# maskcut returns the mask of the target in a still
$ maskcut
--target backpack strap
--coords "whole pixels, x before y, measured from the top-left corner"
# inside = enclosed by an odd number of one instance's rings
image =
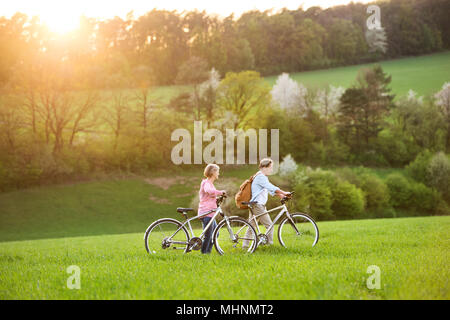
[[[257,173],[252,176],[250,182],[252,183],[254,179],[256,176],[256,175],[261,174],[263,173],[259,171]],[[256,197],[264,191],[264,189],[263,189],[255,196]],[[254,198],[253,196],[252,196],[251,194],[250,201]]]

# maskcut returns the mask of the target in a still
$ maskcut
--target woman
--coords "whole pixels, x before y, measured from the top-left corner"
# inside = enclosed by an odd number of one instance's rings
[[[226,193],[225,190],[217,190],[214,186],[214,182],[219,176],[219,166],[215,164],[208,164],[204,171],[204,175],[206,178],[202,180],[200,187],[199,194],[199,202],[198,215],[201,215],[213,209],[217,209],[216,196],[221,195]],[[205,234],[205,238],[202,244],[201,252],[204,254],[209,254],[212,249],[212,234],[217,224],[214,220],[212,224]],[[202,218],[203,230],[207,226],[215,212],[214,211]]]

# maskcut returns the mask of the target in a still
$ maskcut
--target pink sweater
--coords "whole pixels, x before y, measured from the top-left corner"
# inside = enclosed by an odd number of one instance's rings
[[[217,190],[214,186],[212,182],[205,178],[201,183],[199,193],[199,198],[198,215],[199,215],[213,209],[217,208],[216,197],[224,192],[220,190]],[[207,217],[211,217],[215,214],[213,212],[205,216]]]

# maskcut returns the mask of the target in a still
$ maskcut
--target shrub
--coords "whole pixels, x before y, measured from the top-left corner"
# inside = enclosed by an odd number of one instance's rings
[[[366,207],[370,209],[374,208],[385,208],[389,206],[390,195],[389,194],[389,190],[385,183],[381,179],[376,176],[372,174],[363,174],[360,179],[360,184],[358,185],[363,191],[365,195],[366,203]]]
[[[315,218],[319,220],[327,220],[334,219],[335,217],[331,208],[332,202],[333,202],[331,189],[337,184],[337,178],[333,172],[320,169],[313,170],[308,167],[304,169],[296,172],[295,179],[295,205],[298,210],[311,214]]]
[[[369,169],[363,167],[359,167],[354,169],[346,168],[341,168],[336,171],[337,175],[339,178],[352,184],[359,188],[364,192],[366,205],[367,209],[385,208],[389,207],[389,191],[384,181],[372,173]]]
[[[411,205],[410,203],[411,208],[421,213],[424,212],[431,214],[435,213],[436,209],[438,205],[441,200],[441,196],[437,190],[430,188],[419,182],[411,183]]]
[[[323,184],[332,189],[336,186],[338,182],[338,178],[335,173],[329,170],[323,170],[319,168],[317,169],[309,172],[308,177],[309,175],[310,182],[314,183],[315,184]]]
[[[439,152],[432,157],[427,168],[427,177],[428,185],[440,191],[445,199],[450,202],[450,161],[447,157],[443,152]]]
[[[289,153],[287,156],[285,156],[280,164],[279,169],[279,175],[282,177],[287,177],[292,175],[296,171],[298,166],[297,165],[295,161],[291,156]]]
[[[350,168],[346,167],[342,168],[340,168],[336,170],[336,175],[341,179],[349,182],[352,184],[359,186],[361,183],[360,177],[359,176],[355,171]]]
[[[336,218],[333,214],[331,207],[333,201],[332,198],[332,194],[330,188],[323,183],[312,183],[308,185],[297,185],[295,189],[296,194],[295,201],[296,208],[302,211],[312,215],[315,219],[322,220],[328,220]]]
[[[393,173],[388,175],[386,179],[386,184],[388,188],[390,197],[390,202],[393,207],[398,208],[406,208],[410,206],[410,202],[412,194],[410,184],[406,178],[402,174],[398,173]]]
[[[350,183],[346,181],[340,181],[337,185],[332,191],[333,203],[331,207],[336,217],[343,218],[352,218],[356,217],[362,213],[365,206],[364,195],[361,189],[358,188]]]
[[[389,189],[391,200],[391,204],[398,209],[413,211],[420,214],[424,213],[431,214],[439,213],[438,208],[442,208],[439,210],[445,210],[445,206],[443,207],[441,203],[443,201],[439,192],[435,189],[428,187],[423,183],[412,181],[408,181],[405,177],[397,173],[387,176],[386,183]]]
[[[424,183],[427,183],[427,168],[430,162],[432,155],[430,151],[426,150],[424,150],[416,156],[416,158],[405,167],[405,170],[408,176],[409,176],[417,181]]]

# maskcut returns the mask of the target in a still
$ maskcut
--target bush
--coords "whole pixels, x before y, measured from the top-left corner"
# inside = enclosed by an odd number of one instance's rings
[[[337,178],[333,172],[320,169],[312,170],[308,167],[297,172],[295,182],[295,205],[297,209],[312,215],[315,219],[322,220],[326,220],[335,219],[331,206],[333,201],[331,191],[337,183]]]
[[[361,183],[360,177],[359,176],[355,171],[350,168],[346,167],[342,168],[340,168],[336,170],[336,175],[341,179],[349,182],[352,184],[359,186]]]
[[[336,217],[341,218],[355,218],[363,212],[365,206],[364,195],[361,189],[360,189],[346,181],[343,181],[338,183],[336,187],[332,191],[333,203],[331,207]]]
[[[371,219],[378,218],[393,218],[397,217],[397,213],[394,208],[390,207],[387,207],[383,208],[368,208],[362,213],[361,218]]]
[[[319,168],[313,171],[310,171],[308,175],[311,182],[313,182],[316,184],[323,184],[327,186],[331,189],[335,188],[338,182],[338,178],[335,173],[329,170],[323,170]]]
[[[443,201],[440,193],[435,189],[428,187],[423,183],[412,181],[413,180],[408,181],[405,177],[397,173],[387,176],[386,183],[389,189],[392,207],[393,206],[398,209],[414,211],[420,214],[424,213],[431,214],[436,214],[441,211],[445,211],[445,205],[443,206],[441,202]]]
[[[346,168],[337,169],[336,173],[339,178],[352,184],[359,188],[364,192],[366,205],[367,209],[372,209],[389,208],[389,191],[384,181],[371,172],[369,169],[363,167],[359,167],[354,169]]]
[[[388,187],[386,185],[381,179],[376,176],[372,174],[363,174],[360,179],[360,184],[356,186],[361,188],[365,195],[366,203],[366,207],[370,209],[387,208],[389,205],[390,196]]]
[[[398,173],[393,173],[388,175],[386,179],[386,184],[388,188],[390,197],[390,203],[393,207],[398,208],[407,208],[410,206],[410,202],[412,195],[410,184],[406,178],[402,174]]]
[[[438,205],[441,200],[441,196],[437,190],[430,188],[419,182],[411,183],[411,208],[415,210],[421,212],[419,213],[425,212],[429,214],[434,214]]]
[[[432,155],[430,151],[426,150],[424,150],[416,156],[415,160],[409,163],[405,168],[407,175],[416,180],[423,183],[427,183],[427,168],[429,164],[432,157]]]
[[[312,183],[308,185],[298,184],[295,188],[295,202],[296,208],[311,215],[318,220],[327,220],[334,219],[335,217],[331,208],[332,202],[332,194],[330,188],[323,183]]]
[[[450,202],[450,161],[447,157],[443,152],[439,152],[432,157],[427,168],[427,177],[428,185],[440,191],[446,201]]]
[[[282,177],[288,177],[295,173],[298,167],[295,161],[291,156],[289,153],[287,156],[285,156],[280,164],[279,169],[279,175]]]
[[[408,163],[413,159],[415,154],[417,154],[419,147],[406,139],[404,135],[400,132],[394,132],[390,130],[386,129],[379,133],[377,146],[378,152],[382,154],[383,156],[391,166],[403,166]]]

